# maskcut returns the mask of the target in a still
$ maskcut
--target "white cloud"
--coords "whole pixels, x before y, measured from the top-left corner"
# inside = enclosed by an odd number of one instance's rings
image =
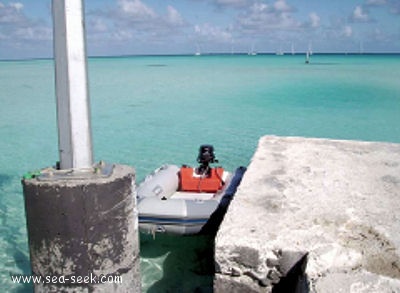
[[[309,16],[311,27],[316,28],[320,26],[320,20],[321,20],[317,13],[313,12],[312,11],[309,15]]]
[[[352,27],[348,25],[346,25],[343,29],[342,35],[345,37],[351,37],[353,34]]]
[[[184,20],[180,13],[173,7],[172,6],[168,6],[167,9],[167,22],[170,24],[179,26],[184,24]]]
[[[165,26],[172,27],[178,27],[185,24],[184,18],[182,16],[173,6],[167,6],[165,15],[158,14],[150,7],[139,0],[118,0],[118,10],[110,15],[112,20],[125,28],[130,26],[132,30],[149,30],[154,31],[165,30]]]
[[[157,15],[154,11],[139,0],[118,0],[118,6],[122,15],[134,18],[138,20],[149,19],[153,18]]]
[[[353,6],[348,15],[323,17],[325,9],[313,4],[312,10],[302,7],[302,13],[296,13],[297,9],[292,3],[299,3],[292,0],[191,0],[195,11],[186,12],[187,5],[178,6],[187,0],[158,2],[142,0],[110,0],[108,6],[95,5],[92,9],[88,6],[86,17],[89,47],[106,52],[133,52],[151,50],[164,53],[169,47],[171,52],[183,52],[197,42],[214,50],[226,49],[228,44],[235,43],[235,46],[244,48],[253,43],[257,43],[258,50],[272,50],[281,45],[285,48],[293,42],[298,49],[310,39],[319,40],[319,44],[332,44],[336,39],[339,47],[344,43],[352,43],[354,38],[366,37],[368,32],[371,39],[381,39],[389,34],[385,25],[380,26],[381,32],[370,24],[367,31],[360,25],[352,24],[374,22],[373,16],[379,20],[386,15],[393,19],[389,12],[400,15],[400,0],[362,0]],[[28,2],[20,0],[9,0],[15,2],[0,1],[0,45],[8,49],[19,42],[19,48],[28,46],[22,44],[40,44],[47,40],[50,53],[52,46],[49,42],[52,38],[51,17],[49,12],[47,20],[36,20],[29,16]],[[393,33],[392,39],[398,40],[398,34]],[[206,16],[208,21],[199,20]],[[178,3],[173,6],[166,3]],[[341,13],[336,10],[331,13]],[[157,8],[155,3],[160,3]]]
[[[11,24],[22,23],[27,21],[26,17],[21,13],[22,8],[23,10],[23,4],[19,5],[18,3],[11,3],[7,5],[3,4],[0,2],[1,3],[0,10],[0,24]]]
[[[226,30],[220,28],[220,27],[209,25],[211,24],[206,23],[206,24],[199,25],[195,25],[194,29],[197,36],[197,39],[201,39],[202,41],[223,43],[227,43],[232,41],[232,34]]]
[[[25,6],[21,3],[17,2],[12,2],[8,4],[10,5],[9,6],[14,8],[15,10],[19,11],[23,9],[24,7]]]
[[[351,21],[358,22],[369,22],[370,20],[369,14],[365,11],[364,10],[362,6],[356,6],[353,12],[351,18],[350,16]]]
[[[239,30],[250,33],[260,33],[262,34],[272,30],[280,29],[289,30],[296,29],[300,27],[300,23],[293,18],[293,14],[290,12],[294,10],[288,6],[286,6],[284,1],[276,1],[274,6],[270,6],[264,3],[255,3],[245,11],[240,14],[237,19],[237,25]]]
[[[19,42],[22,40],[40,41],[47,40],[51,40],[52,36],[52,29],[40,22],[28,18],[24,12],[24,4],[17,2],[12,2],[7,5],[0,2],[0,34],[2,39],[8,39],[10,42],[10,44]]]
[[[94,11],[88,15],[87,21],[95,26],[93,28],[89,27],[88,30],[89,34],[87,38],[97,42],[93,46],[107,42],[113,41],[130,43],[133,40],[140,40],[141,44],[155,43],[160,44],[167,41],[172,42],[183,36],[183,31],[186,27],[187,23],[183,17],[175,7],[169,5],[165,7],[165,13],[159,13],[150,6],[139,0],[117,0],[117,5],[115,9],[101,10]]]
[[[30,11],[27,11],[22,3],[18,2],[14,2],[8,3],[0,2],[0,58],[18,58],[47,57],[51,56],[51,52],[52,46],[50,41],[52,40],[52,26],[44,22],[46,21],[34,19],[29,16]]]
[[[285,0],[277,0],[273,5],[273,6],[276,11],[283,12],[288,12],[293,10],[293,8],[287,4]]]

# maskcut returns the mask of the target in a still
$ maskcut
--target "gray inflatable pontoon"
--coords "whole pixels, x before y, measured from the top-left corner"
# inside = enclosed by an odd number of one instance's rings
[[[183,235],[198,233],[207,222],[211,214],[216,210],[230,183],[232,175],[228,171],[223,171],[221,178],[223,185],[217,192],[185,191],[180,190],[180,177],[181,168],[175,165],[164,165],[148,176],[137,188],[137,193],[139,216],[139,228],[141,232],[148,233],[157,233],[155,232]]]

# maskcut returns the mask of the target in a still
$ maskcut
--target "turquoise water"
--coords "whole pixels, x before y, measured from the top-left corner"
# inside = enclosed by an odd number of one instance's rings
[[[248,165],[260,136],[268,134],[376,141],[400,142],[400,55],[362,55],[357,56],[313,55],[309,65],[304,64],[304,56],[185,56],[98,58],[89,58],[89,71],[94,151],[96,159],[135,166],[138,182],[148,173],[163,163],[194,164],[199,144],[213,144],[221,164],[231,170],[240,165]],[[29,273],[29,265],[22,191],[20,179],[25,172],[52,165],[58,160],[53,65],[52,60],[0,61],[0,231],[0,291],[29,292],[31,287],[11,284],[9,273]],[[144,292],[190,292],[198,288],[206,292],[212,287],[212,270],[210,266],[212,239],[193,237],[157,237],[155,241],[142,235],[141,246]]]

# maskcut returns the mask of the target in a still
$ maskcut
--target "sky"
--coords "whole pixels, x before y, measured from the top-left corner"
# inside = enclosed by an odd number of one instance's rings
[[[110,56],[144,54],[193,54],[197,52],[204,53],[247,53],[251,51],[271,53],[282,51],[301,53],[310,49],[314,52],[373,52],[377,53],[400,52],[400,0],[84,0],[86,30],[87,52],[89,56]],[[0,59],[52,58],[53,54],[51,0],[0,0]]]

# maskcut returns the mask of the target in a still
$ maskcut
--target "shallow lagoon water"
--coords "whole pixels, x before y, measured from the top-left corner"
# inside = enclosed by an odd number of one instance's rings
[[[162,56],[99,58],[89,58],[89,70],[93,139],[95,159],[135,166],[139,182],[145,175],[164,163],[195,164],[199,144],[213,144],[221,164],[230,170],[249,163],[260,136],[267,134],[375,141],[400,142],[400,85],[397,80],[400,75],[400,55],[312,55],[310,64],[304,64],[304,56],[276,55],[240,56],[221,56]],[[22,192],[20,178],[25,172],[53,165],[58,159],[53,60],[0,61],[0,64],[0,200],[0,290],[12,292],[31,292],[31,287],[11,283],[9,273],[29,273],[29,259]],[[141,235],[141,266],[144,292],[190,292],[198,288],[206,293],[212,288],[212,239],[204,237],[177,237]]]

